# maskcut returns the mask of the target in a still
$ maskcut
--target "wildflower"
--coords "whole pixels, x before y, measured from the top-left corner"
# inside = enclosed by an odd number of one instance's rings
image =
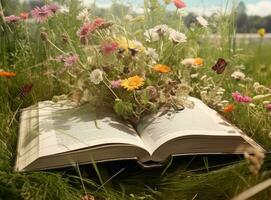
[[[258,33],[258,34],[262,39],[266,34],[266,30],[264,28],[260,28],[257,33]]]
[[[8,78],[17,76],[16,75],[16,73],[12,72],[0,71],[0,77],[7,77]]]
[[[209,24],[208,21],[201,16],[199,16],[196,18],[199,24],[205,28],[207,28]]]
[[[131,77],[127,79],[122,80],[121,82],[121,86],[129,91],[134,91],[132,90],[138,89],[142,86],[144,85],[144,79],[141,77],[136,75],[136,76]]]
[[[111,82],[111,87],[114,88],[120,88],[121,86],[121,80],[116,80]]]
[[[167,73],[171,71],[171,68],[166,65],[160,64],[156,64],[155,66],[154,64],[153,70],[157,72],[163,73]]]
[[[228,64],[228,62],[226,62],[226,60],[222,58],[219,58],[216,63],[212,68],[212,70],[213,70],[218,74],[222,74],[225,70]]]
[[[95,84],[96,85],[100,84],[101,81],[102,83],[103,79],[103,71],[102,71],[99,69],[95,69],[95,70],[91,72],[90,77],[91,82]]]
[[[77,35],[81,38],[79,39],[86,38],[88,36],[93,29],[93,25],[90,23],[84,23],[77,32]]]
[[[25,12],[21,12],[23,13],[20,13],[20,18],[24,20],[28,19],[29,17],[29,13]]]
[[[160,37],[156,30],[154,29],[149,29],[150,30],[146,30],[144,33],[145,39],[146,37],[146,41],[151,42],[155,42],[159,40],[160,38]]]
[[[169,25],[163,24],[162,24],[155,26],[153,29],[160,35],[165,35],[169,33],[170,29],[168,26]]]
[[[146,55],[150,57],[152,60],[157,61],[159,59],[159,55],[157,54],[156,50],[152,48],[148,48],[146,52]]]
[[[173,0],[173,2],[175,5],[177,9],[182,9],[186,7],[186,4],[181,0]]]
[[[130,40],[122,36],[122,37],[117,38],[116,41],[120,49],[124,49],[126,51],[130,50],[134,50],[138,51],[143,52],[145,51],[145,47],[140,42],[136,40]]]
[[[90,15],[90,10],[86,8],[84,9],[77,15],[76,19],[82,21],[88,22],[89,20],[89,18],[91,14]]]
[[[118,48],[118,44],[115,42],[108,42],[103,44],[102,43],[101,49],[102,47],[102,51],[104,55],[109,55],[115,52]]]
[[[64,66],[66,67],[70,67],[74,65],[79,59],[78,55],[70,55],[68,56],[63,58]]]
[[[271,104],[268,104],[265,106],[268,111],[271,111]]]
[[[171,30],[169,34],[169,39],[175,43],[184,43],[188,40],[187,39],[186,35],[175,30]]]
[[[248,96],[244,96],[240,94],[240,93],[236,91],[237,92],[232,93],[232,95],[233,99],[239,103],[248,103],[252,102],[252,98]]]
[[[34,8],[31,12],[33,18],[38,22],[43,22],[47,20],[52,14],[52,11],[45,6],[41,7],[38,7]]]
[[[184,59],[181,63],[181,64],[186,66],[190,66],[194,65],[195,61],[195,59],[193,58],[188,58]]]
[[[20,21],[20,17],[13,15],[9,15],[11,16],[7,16],[3,19],[5,19],[5,22],[10,23],[15,23],[19,21]]]
[[[24,98],[29,94],[30,94],[31,90],[32,92],[33,85],[31,82],[30,84],[26,84],[22,86],[19,90],[20,91],[20,95],[23,99]]]
[[[234,109],[234,105],[232,104],[230,104],[226,106],[223,110],[225,113],[231,113]]]
[[[198,57],[199,58],[195,58],[194,61],[194,66],[199,67],[197,66],[202,66],[204,64],[204,60],[202,58]]]
[[[100,18],[96,18],[92,23],[94,27],[94,29],[95,29],[101,26],[106,23],[104,19]]]
[[[53,13],[51,14],[55,13],[60,10],[60,6],[59,5],[55,3],[52,3],[48,5],[43,6],[45,7],[43,8],[47,10],[47,11]]]
[[[247,160],[249,164],[249,168],[250,172],[254,175],[257,175],[259,172],[261,168],[264,161],[265,156],[263,152],[259,151],[260,150],[253,149],[251,153],[249,153],[245,152],[244,155],[245,159]]]
[[[243,72],[239,71],[236,71],[232,73],[231,76],[233,78],[237,80],[244,80],[246,76]]]

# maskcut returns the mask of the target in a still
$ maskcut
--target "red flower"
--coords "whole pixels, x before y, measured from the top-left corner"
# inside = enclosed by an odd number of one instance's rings
[[[178,9],[182,9],[186,7],[186,4],[181,0],[173,0],[173,2]]]
[[[230,104],[224,108],[223,111],[226,113],[231,113],[234,109],[234,105],[232,104]]]

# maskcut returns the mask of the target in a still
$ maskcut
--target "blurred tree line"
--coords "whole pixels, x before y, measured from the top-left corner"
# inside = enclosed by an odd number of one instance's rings
[[[255,16],[248,16],[245,2],[241,1],[238,6],[236,11],[237,15],[237,19],[236,23],[237,27],[237,33],[256,33],[259,28],[265,28],[267,32],[271,33],[271,14],[265,17]],[[16,14],[23,10],[28,11],[32,9],[37,6],[42,6],[48,0],[37,0],[23,1],[20,5],[19,0],[0,0],[4,11],[5,15]],[[112,15],[117,18],[122,17],[129,13],[135,16],[138,14],[132,12],[131,6],[123,5],[117,3],[116,0],[112,0],[112,6],[109,8]],[[109,13],[108,9],[102,8],[97,7],[95,3],[92,6],[93,14],[99,16],[104,16]],[[195,22],[195,18],[197,15],[193,13],[189,13],[184,19],[184,23],[188,26]],[[167,18],[164,23],[171,22],[178,20],[174,12],[167,11]],[[63,4],[69,1],[67,0],[53,0],[62,4]],[[214,16],[209,17],[205,17],[211,21]],[[155,9],[155,5],[152,5],[150,9]],[[152,3],[157,1],[150,0]]]

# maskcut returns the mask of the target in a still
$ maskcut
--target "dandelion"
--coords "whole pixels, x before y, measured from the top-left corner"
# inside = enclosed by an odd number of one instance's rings
[[[239,71],[236,71],[232,73],[231,76],[233,78],[236,80],[244,80],[246,76],[243,72]]]
[[[12,72],[0,71],[0,77],[5,77],[9,78],[17,76],[16,75],[16,73]]]
[[[6,23],[18,23],[16,22],[20,21],[20,17],[13,15],[9,15],[11,16],[6,16],[4,19]]]
[[[127,79],[122,80],[121,82],[121,86],[129,91],[132,91],[140,88],[140,87],[144,85],[144,79],[141,77],[136,75],[136,76],[131,77]]]
[[[252,102],[253,99],[252,98],[248,96],[244,96],[240,94],[240,93],[236,91],[237,92],[232,93],[232,96],[235,101],[239,103],[248,103]]]
[[[186,7],[186,4],[181,0],[173,0],[173,2],[177,9],[182,9]]]
[[[21,12],[23,13],[20,13],[20,18],[24,20],[28,19],[29,17],[29,13],[25,12]]]
[[[177,43],[183,43],[187,42],[187,38],[185,34],[177,31],[175,30],[171,30],[169,34],[169,38],[172,42]]]
[[[109,55],[115,52],[118,48],[118,44],[115,42],[109,42],[105,43],[101,45],[102,51],[104,55]]]
[[[116,89],[121,87],[121,80],[116,80],[111,82],[111,87]]]
[[[160,64],[156,64],[155,66],[154,64],[153,70],[160,73],[167,73],[171,71],[171,68],[166,65]]]
[[[34,8],[31,12],[33,18],[38,22],[43,22],[47,20],[52,14],[52,11],[45,6],[41,7],[38,7]]]
[[[90,77],[90,81],[96,85],[100,84],[101,81],[102,83],[103,79],[103,71],[102,71],[99,69],[95,69],[95,70],[91,72]]]
[[[205,28],[207,28],[209,24],[208,21],[201,16],[199,16],[196,18],[199,24]]]
[[[266,33],[266,30],[264,28],[260,28],[257,33],[258,33],[258,34],[261,38],[265,37]]]

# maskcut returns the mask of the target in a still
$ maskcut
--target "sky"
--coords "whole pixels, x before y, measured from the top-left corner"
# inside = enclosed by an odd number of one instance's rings
[[[226,5],[226,0],[183,0],[187,5],[187,10],[190,11],[194,12],[200,15],[209,15],[218,10],[225,9]],[[247,7],[247,11],[249,15],[257,15],[262,16],[271,15],[271,0],[243,0]],[[144,0],[118,0],[118,2],[123,2],[128,3],[132,5],[136,11],[141,12],[142,10]],[[103,7],[109,7],[111,4],[111,0],[96,0],[98,6]],[[95,0],[82,0],[88,3],[91,3]],[[229,0],[229,2],[233,2],[233,0]],[[170,10],[173,7],[169,7]]]

